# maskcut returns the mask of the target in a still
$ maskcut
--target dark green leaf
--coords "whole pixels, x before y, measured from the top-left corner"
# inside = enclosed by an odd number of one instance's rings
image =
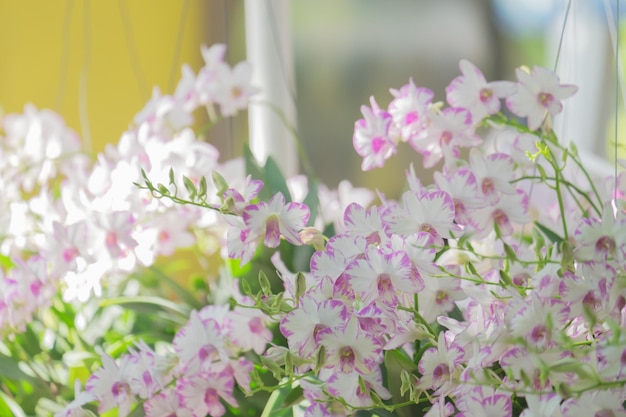
[[[534,223],[537,228],[549,239],[551,243],[558,243],[564,240],[563,239],[563,238],[542,224],[536,221]]]
[[[308,192],[303,202],[310,210],[310,215],[309,220],[307,224],[309,227],[313,226],[318,213],[319,205],[318,185],[318,181],[314,179],[310,179],[308,186]]]
[[[287,203],[291,201],[291,196],[284,177],[279,167],[275,161],[272,157],[268,157],[265,164],[264,169],[265,176],[266,180],[265,186],[271,190],[271,195],[275,194],[279,192],[283,194]]]

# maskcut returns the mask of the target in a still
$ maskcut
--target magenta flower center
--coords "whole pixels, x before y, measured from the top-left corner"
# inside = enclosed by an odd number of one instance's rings
[[[385,293],[393,290],[393,285],[391,280],[388,274],[380,274],[378,277],[378,281],[377,286],[379,293]]]
[[[436,303],[439,305],[444,305],[448,303],[449,299],[449,294],[445,291],[441,290],[437,290],[435,298]]]
[[[355,359],[356,361],[356,356],[353,350],[350,346],[346,346],[340,349],[339,366],[342,372],[346,373],[350,372],[354,369]]]
[[[130,387],[125,383],[120,381],[116,381],[112,386],[111,388],[111,392],[113,396],[116,400],[118,402],[120,402],[126,399],[130,390]]]
[[[481,184],[481,188],[482,192],[486,195],[494,194],[496,191],[495,185],[494,181],[490,178],[485,178],[482,182]]]
[[[260,317],[254,317],[249,321],[248,325],[250,330],[253,334],[257,335],[262,333],[264,329],[263,323]]]
[[[553,94],[543,92],[538,95],[538,100],[540,104],[544,107],[548,107],[553,103],[554,99]]]
[[[217,392],[214,388],[209,388],[205,391],[204,400],[205,404],[207,405],[211,405],[215,404],[219,402],[219,396]]]
[[[536,343],[544,340],[547,339],[548,335],[548,330],[546,326],[542,324],[539,324],[532,329],[530,336],[532,341]]]
[[[445,131],[441,134],[440,139],[440,143],[442,144],[449,145],[453,138],[453,134],[452,133],[448,131]]]
[[[482,88],[479,93],[480,101],[483,103],[485,103],[491,99],[493,95],[493,91],[491,89],[487,88]]]
[[[433,382],[439,383],[439,381],[449,379],[450,373],[449,367],[445,364],[442,363],[438,365],[433,369]]]
[[[607,236],[603,236],[597,240],[595,245],[595,249],[597,253],[601,253],[605,255],[605,256],[614,253],[616,248],[616,243],[611,237]]]
[[[436,230],[432,225],[428,224],[422,224],[420,228],[420,231],[428,233],[434,237],[437,237],[438,235],[437,231]]]
[[[158,241],[162,243],[170,240],[170,235],[167,231],[163,230],[159,232],[158,237]]]
[[[372,139],[372,148],[374,152],[374,153],[378,154],[385,145],[386,141],[385,139],[379,136]]]
[[[78,255],[78,250],[75,248],[69,248],[63,251],[63,259],[68,263],[73,261]]]
[[[413,123],[418,121],[419,117],[417,112],[415,111],[414,111],[406,114],[405,121],[405,125],[409,125]]]
[[[118,240],[117,234],[114,232],[108,232],[106,236],[105,242],[107,247],[112,247],[117,246]]]
[[[201,362],[203,362],[215,354],[216,350],[214,346],[208,345],[204,345],[206,346],[201,347],[198,352],[198,358],[199,358]]]

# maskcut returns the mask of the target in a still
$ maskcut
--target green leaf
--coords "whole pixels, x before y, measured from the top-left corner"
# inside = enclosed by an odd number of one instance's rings
[[[308,192],[303,202],[310,210],[310,216],[308,221],[307,226],[312,227],[317,217],[319,206],[318,184],[319,182],[314,179],[310,179],[308,186]]]
[[[216,195],[221,198],[222,198],[223,194],[229,187],[229,186],[225,179],[216,171],[212,171],[212,179],[217,191]]]
[[[10,258],[10,257],[0,254],[0,267],[4,268],[5,269],[10,269],[14,267],[15,265]]]
[[[183,176],[183,182],[186,189],[189,194],[189,198],[193,201],[197,194],[197,192],[196,188],[192,180],[185,176]]]
[[[171,185],[175,184],[175,178],[173,168],[170,168],[169,173],[169,184]]]
[[[170,194],[170,192],[168,188],[163,184],[161,184],[159,183],[157,187],[159,192],[163,195],[165,196],[169,196]]]
[[[207,191],[207,182],[205,177],[203,176],[200,181],[198,192],[198,196],[203,199],[206,195]]]
[[[18,365],[18,361],[13,358],[5,356],[0,356],[0,375],[9,379],[16,381],[24,380],[25,381],[33,381],[34,379],[29,375],[23,372]]]
[[[159,309],[169,311],[177,314],[186,322],[189,316],[191,310],[168,300],[159,297],[151,296],[122,296],[120,297],[105,299],[100,301],[100,306],[105,307],[113,305],[120,305],[130,309],[137,310],[143,312],[149,311],[155,307]]]
[[[268,400],[261,416],[262,417],[293,417],[293,411],[291,407],[285,408],[285,400],[289,395],[292,390],[292,388],[288,386],[284,386],[273,391]]]
[[[270,188],[272,194],[275,194],[279,192],[282,193],[285,198],[286,203],[291,202],[291,196],[284,177],[279,167],[273,158],[271,156],[267,158],[264,168],[266,182],[265,186]]]
[[[301,386],[297,386],[291,390],[284,399],[283,402],[285,407],[292,407],[292,406],[297,404],[303,400],[304,398],[303,394],[303,390]]]
[[[0,391],[0,411],[2,411],[2,404],[11,412],[9,413],[2,412],[1,415],[7,415],[7,416],[11,415],[14,417],[26,417],[26,414],[17,402],[2,391]]]
[[[563,239],[563,238],[542,224],[536,221],[534,223],[537,228],[549,239],[551,243],[559,243],[564,240]]]

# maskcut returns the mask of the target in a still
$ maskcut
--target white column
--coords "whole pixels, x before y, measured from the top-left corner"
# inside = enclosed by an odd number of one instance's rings
[[[260,93],[254,96],[249,112],[250,148],[260,164],[264,164],[267,157],[271,155],[277,162],[286,177],[294,175],[298,173],[297,145],[284,121],[295,127],[296,115],[294,99],[294,70],[291,27],[290,0],[246,0],[245,6],[246,39],[247,59],[253,66],[253,84],[261,89]],[[275,112],[277,108],[284,114],[285,121]]]
[[[614,95],[610,93],[613,87],[613,80],[606,80],[611,72],[612,55],[610,51],[610,38],[606,18],[599,13],[597,6],[586,0],[573,0],[564,33],[557,72],[562,83],[578,85],[578,91],[573,97],[565,100],[563,113],[556,117],[554,128],[562,144],[575,142],[584,164],[596,175],[611,175],[613,171],[612,162],[608,162],[606,157],[607,141],[607,112],[613,107]],[[548,63],[552,65],[556,56],[562,28],[566,3],[564,1],[563,14],[558,14],[554,20],[550,35]]]

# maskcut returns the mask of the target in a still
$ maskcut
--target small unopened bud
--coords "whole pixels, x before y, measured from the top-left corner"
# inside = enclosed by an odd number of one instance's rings
[[[323,251],[325,248],[325,239],[324,235],[320,231],[315,228],[311,227],[307,227],[302,229],[299,233],[301,239],[304,244],[313,246],[315,250],[319,251]]]

